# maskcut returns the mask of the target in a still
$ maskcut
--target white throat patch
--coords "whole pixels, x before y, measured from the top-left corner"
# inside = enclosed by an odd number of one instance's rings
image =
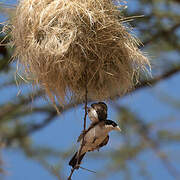
[[[111,125],[105,125],[105,128],[113,128],[111,129],[115,128]]]
[[[96,118],[97,120],[98,116],[98,115],[95,109],[91,108],[90,112],[88,114],[89,118]]]

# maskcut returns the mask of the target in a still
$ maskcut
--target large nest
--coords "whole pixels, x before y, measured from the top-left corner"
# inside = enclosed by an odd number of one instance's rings
[[[88,98],[95,100],[106,99],[115,95],[122,95],[132,88],[139,71],[144,69],[145,65],[149,63],[148,59],[142,54],[138,48],[138,43],[137,39],[130,35],[127,28],[123,23],[123,17],[120,16],[118,9],[111,0],[21,0],[17,8],[15,17],[13,21],[13,28],[12,32],[13,42],[15,46],[15,56],[19,59],[21,64],[25,67],[25,72],[32,80],[43,88],[53,102],[55,96],[61,104],[73,97],[80,98],[84,96],[86,83],[88,88]]]

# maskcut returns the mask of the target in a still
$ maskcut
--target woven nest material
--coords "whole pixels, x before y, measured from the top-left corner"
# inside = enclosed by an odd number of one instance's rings
[[[71,98],[81,98],[84,96],[86,83],[88,88],[88,97],[92,100],[99,100],[106,99],[114,95],[122,95],[132,88],[134,83],[134,79],[138,79],[137,75],[140,70],[144,69],[149,62],[147,58],[142,54],[138,48],[138,40],[129,33],[127,28],[123,23],[123,17],[120,17],[118,9],[111,0],[21,0],[17,8],[15,17],[12,23],[14,27],[12,31],[13,43],[15,47],[15,57],[18,57],[20,63],[24,66],[27,77],[31,77],[34,82],[44,89],[53,102],[55,96],[61,105]]]

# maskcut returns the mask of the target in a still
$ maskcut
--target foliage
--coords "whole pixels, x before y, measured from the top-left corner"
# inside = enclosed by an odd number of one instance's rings
[[[32,101],[32,89],[27,87],[28,86],[19,76],[14,81],[15,63],[10,63],[12,50],[5,46],[0,46],[0,92],[3,96],[4,91],[8,91],[10,95],[5,98],[1,97],[0,106],[0,136],[1,144],[5,145],[4,150],[12,149],[16,146],[16,150],[21,152],[29,158],[35,160],[58,179],[65,179],[64,167],[68,165],[63,162],[72,155],[72,148],[62,151],[49,147],[43,147],[35,144],[32,137],[35,132],[39,132],[57,119],[58,115],[52,106],[46,102],[44,104],[44,93],[37,89],[33,96],[33,104]],[[108,157],[109,161],[97,174],[98,179],[110,178],[116,174],[123,174],[126,179],[135,179],[131,165],[133,163],[137,170],[135,176],[140,176],[146,179],[154,179],[153,172],[149,170],[148,165],[153,162],[147,162],[143,155],[153,157],[152,153],[157,157],[162,164],[164,169],[162,171],[167,171],[173,179],[178,179],[180,175],[176,166],[172,163],[175,149],[167,153],[166,148],[180,143],[180,137],[177,113],[166,117],[154,115],[155,119],[147,120],[144,117],[144,112],[153,111],[154,107],[149,108],[145,107],[139,112],[133,112],[131,105],[122,105],[122,101],[127,100],[130,96],[128,93],[124,98],[120,99],[117,95],[110,103],[112,108],[116,110],[117,114],[117,119],[123,130],[122,134],[118,135],[117,139],[120,139],[121,144],[116,145],[116,149],[107,153],[99,152],[91,157],[93,159],[99,157]],[[176,73],[180,71],[180,61],[179,57],[180,49],[180,30],[179,15],[180,1],[176,0],[136,0],[128,3],[129,7],[124,13],[127,17],[140,15],[144,14],[145,16],[141,18],[137,18],[129,23],[135,28],[137,36],[140,38],[144,45],[143,50],[145,50],[151,58],[152,64],[153,76],[151,79],[143,77],[141,84],[137,84],[136,88],[131,92],[131,96],[136,96],[136,92],[143,94],[148,87],[150,94],[160,103],[156,106],[160,109],[164,106],[168,106],[175,111],[179,111],[180,105],[178,94],[167,94],[167,88],[162,88],[158,83],[161,81],[166,82],[171,75],[176,77]],[[69,110],[75,108],[75,104],[79,105],[84,102],[79,101],[68,104],[63,107],[59,107],[62,113],[65,113]],[[16,89],[16,84],[20,84],[19,87],[24,92],[17,96],[17,93],[11,93],[11,89]],[[156,93],[150,88],[158,84]],[[52,164],[50,158],[60,159]],[[1,34],[0,39],[4,39],[4,34]],[[3,166],[0,163],[0,171]],[[103,171],[107,167],[109,171]],[[137,105],[140,102],[136,101]],[[72,124],[76,122],[71,121]]]

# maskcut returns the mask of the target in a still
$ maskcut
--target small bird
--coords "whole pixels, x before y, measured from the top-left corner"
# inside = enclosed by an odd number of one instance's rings
[[[80,143],[80,147],[79,149],[72,158],[69,163],[69,165],[73,167],[78,169],[81,162],[85,154],[90,151],[99,150],[99,149],[107,144],[109,140],[109,136],[108,133],[113,130],[116,130],[121,131],[120,127],[113,121],[112,120],[108,120],[104,119],[106,120],[102,120],[94,124],[94,126],[90,126],[86,132],[84,134],[84,142],[82,145],[83,137],[82,135],[79,139]],[[80,151],[81,148],[81,153]]]
[[[87,131],[93,127],[100,121],[106,120],[107,118],[107,109],[108,111],[107,105],[103,102],[97,102],[99,103],[95,103],[91,104],[91,107],[87,107],[88,112],[88,116],[91,121],[91,123],[88,129],[87,130],[82,132],[78,138],[77,142],[79,142]]]
[[[97,102],[99,103],[95,103],[91,104],[91,107],[88,107],[88,115],[89,119],[93,122],[91,123],[96,123],[100,121],[108,119],[107,118],[107,109],[108,111],[107,105],[103,102]]]

